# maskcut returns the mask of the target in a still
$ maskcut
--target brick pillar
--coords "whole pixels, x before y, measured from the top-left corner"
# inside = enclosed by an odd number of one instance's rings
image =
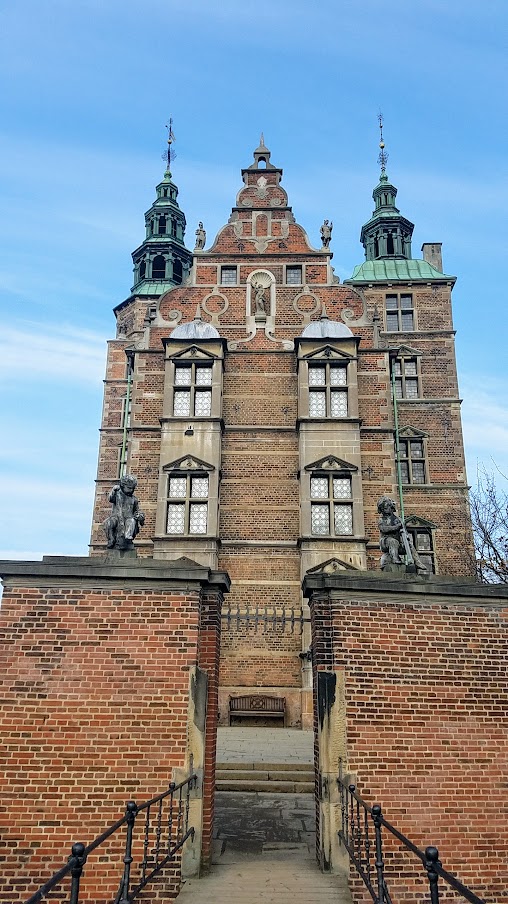
[[[205,740],[203,790],[203,825],[201,862],[206,868],[210,863],[212,850],[214,811],[217,727],[218,721],[218,696],[221,624],[221,612],[223,597],[220,587],[208,586],[202,590],[199,636],[198,665],[208,676],[208,690],[205,729]]]
[[[339,826],[339,799],[337,781],[339,762],[345,758],[346,745],[345,740],[344,670],[336,668],[334,655],[333,626],[329,594],[316,592],[312,596],[310,602],[312,637],[313,664],[314,732],[314,751],[316,782],[316,857],[322,869],[342,872],[348,867],[339,848],[337,834]]]

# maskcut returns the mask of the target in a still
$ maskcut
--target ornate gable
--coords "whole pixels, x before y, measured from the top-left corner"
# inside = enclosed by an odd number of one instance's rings
[[[423,528],[431,530],[436,529],[437,525],[431,521],[415,515],[411,515],[405,518],[405,526],[412,528]]]
[[[400,428],[399,435],[404,438],[423,438],[428,437],[429,434],[410,425],[405,426]]]
[[[168,353],[168,357],[172,359],[189,359],[194,360],[198,359],[215,360],[217,356],[202,348],[200,348],[194,345],[179,351],[172,354],[170,353],[168,344],[165,346]],[[186,341],[182,339],[181,341]]]
[[[359,468],[355,465],[332,455],[318,460],[305,466],[305,471],[313,471],[320,470],[329,472],[334,471],[342,471],[357,472]]]
[[[190,455],[179,458],[180,459],[168,463],[163,466],[163,472],[172,471],[180,471],[184,472],[195,471],[206,471],[211,472],[215,470],[214,466],[202,460]]]
[[[332,346],[328,344],[301,357],[305,360],[326,359],[342,360],[345,362],[352,360],[355,356],[332,347]],[[346,336],[345,339],[341,339],[340,342],[348,341]]]
[[[338,571],[345,570],[358,570],[355,566],[335,557],[332,557],[324,562],[307,570],[306,574],[320,574],[318,573],[332,574]]]
[[[416,357],[421,357],[423,353],[422,351],[410,346],[406,345],[401,345],[399,346],[390,346],[388,350],[391,358],[392,357],[404,358],[409,357],[411,358]]]

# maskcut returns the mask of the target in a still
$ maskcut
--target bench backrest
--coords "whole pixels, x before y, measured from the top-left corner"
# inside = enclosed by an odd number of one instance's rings
[[[242,710],[250,712],[279,712],[284,713],[285,709],[285,698],[262,695],[244,695],[246,696],[231,697],[229,701],[229,708],[231,712]]]

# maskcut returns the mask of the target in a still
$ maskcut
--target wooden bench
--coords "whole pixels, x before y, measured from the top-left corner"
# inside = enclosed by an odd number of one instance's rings
[[[229,725],[233,725],[233,720],[238,717],[245,718],[278,718],[285,725],[285,698],[265,695],[254,694],[229,698]]]

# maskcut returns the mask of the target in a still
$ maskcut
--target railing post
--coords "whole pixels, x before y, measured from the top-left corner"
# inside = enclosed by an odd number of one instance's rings
[[[439,853],[437,848],[433,846],[428,846],[425,850],[426,861],[425,866],[428,875],[430,894],[430,900],[431,904],[439,904],[439,893],[438,882],[439,876],[435,869],[436,865],[441,866],[439,859]]]
[[[70,893],[69,904],[78,904],[79,898],[80,881],[84,865],[86,861],[85,849],[85,845],[81,843],[74,843],[72,846],[72,853],[70,858],[73,862],[71,873],[71,889]]]
[[[128,801],[126,805],[126,833],[125,852],[123,860],[124,866],[119,904],[129,904],[130,875],[131,865],[133,861],[132,852],[132,842],[134,825],[138,810],[137,804],[133,801]]]
[[[375,828],[375,842],[376,856],[375,865],[377,877],[377,887],[378,891],[377,895],[376,904],[383,904],[385,898],[384,889],[385,885],[384,876],[384,864],[382,846],[381,826],[382,812],[380,805],[376,804],[372,808],[372,817]]]

